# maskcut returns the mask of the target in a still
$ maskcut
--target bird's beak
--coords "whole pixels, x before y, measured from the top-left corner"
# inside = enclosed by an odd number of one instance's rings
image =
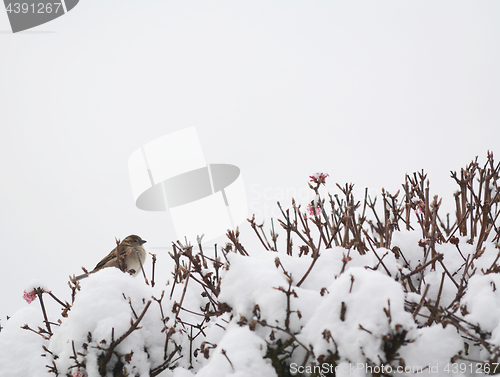
[[[141,240],[140,243],[141,241],[141,245],[147,242],[146,240]]]

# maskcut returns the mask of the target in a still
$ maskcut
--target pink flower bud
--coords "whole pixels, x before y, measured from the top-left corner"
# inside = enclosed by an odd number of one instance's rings
[[[307,207],[308,212],[310,216],[314,216],[315,215],[319,216],[321,213],[321,208],[318,206],[314,207],[314,210],[313,207],[310,202]]]
[[[319,173],[317,173],[309,177],[311,182],[318,183],[316,184],[321,184],[325,185],[326,179],[329,175],[330,174]]]
[[[23,299],[29,304],[37,298],[36,294],[34,290],[30,292],[26,292],[26,290],[25,290],[23,295]]]

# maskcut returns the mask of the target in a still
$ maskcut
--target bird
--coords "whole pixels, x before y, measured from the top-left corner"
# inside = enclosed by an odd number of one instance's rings
[[[98,263],[92,271],[75,277],[76,281],[83,279],[100,270],[107,267],[115,267],[120,268],[117,262],[117,247],[118,249],[118,254],[121,256],[120,261],[124,271],[127,271],[134,276],[140,272],[141,266],[144,262],[146,258],[146,251],[142,245],[147,242],[147,241],[136,235],[129,235],[124,239],[105,257]]]

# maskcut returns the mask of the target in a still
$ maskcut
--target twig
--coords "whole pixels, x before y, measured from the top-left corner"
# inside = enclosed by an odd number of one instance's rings
[[[413,318],[415,321],[415,318],[419,311],[425,299],[425,297],[430,286],[429,284],[426,284],[425,288],[420,301],[415,310],[413,314]]]
[[[305,274],[303,276],[297,284],[297,287],[301,287],[300,286],[305,280],[311,271],[319,257],[320,254],[318,249],[317,251],[315,251],[313,256],[313,260]]]
[[[39,299],[42,311],[47,330],[51,337],[52,333],[51,328],[48,319],[42,295],[43,295],[44,291],[42,288],[36,288],[35,291]]]
[[[235,370],[233,365],[231,361],[228,357],[226,351],[223,349],[221,349],[221,352],[226,358],[230,364],[233,371]]]
[[[139,252],[140,251],[136,250],[137,257],[139,261],[140,265],[143,275],[146,284],[149,285],[149,283],[144,270],[142,261],[140,257]]]
[[[252,217],[252,219],[247,219],[251,226],[254,231],[262,244],[266,250],[267,251],[269,251],[269,249],[260,235],[258,231],[257,226],[255,222],[255,214],[253,214]]]
[[[155,285],[155,269],[156,261],[157,259],[156,254],[150,253],[150,254],[152,257],[152,275],[151,286],[154,287]]]
[[[442,254],[438,253],[435,257],[428,261],[424,264],[418,267],[414,270],[412,271],[408,274],[402,274],[403,279],[404,278],[407,278],[423,270],[429,265],[433,263],[438,260],[440,260],[445,256]]]
[[[105,353],[99,361],[99,371],[101,375],[106,375],[106,367],[111,358],[116,347],[124,340],[135,330],[136,330],[140,322],[143,318],[147,311],[151,303],[151,300],[148,300],[147,304],[140,315],[134,323],[130,326],[129,330],[125,333],[118,339],[112,342],[108,348]]]
[[[47,292],[52,298],[62,306],[67,309],[69,310],[72,307],[69,304],[65,303],[64,303],[57,298],[52,292]]]

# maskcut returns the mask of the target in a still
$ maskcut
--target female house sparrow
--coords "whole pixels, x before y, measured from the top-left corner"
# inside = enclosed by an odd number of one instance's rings
[[[76,277],[77,281],[87,277],[91,274],[107,267],[119,267],[117,261],[117,247],[123,269],[130,272],[135,276],[141,271],[141,266],[144,262],[146,257],[146,252],[142,245],[146,242],[136,235],[130,235],[122,240],[121,243],[96,265],[94,269],[88,274],[83,274]],[[139,261],[138,254],[140,258]]]

